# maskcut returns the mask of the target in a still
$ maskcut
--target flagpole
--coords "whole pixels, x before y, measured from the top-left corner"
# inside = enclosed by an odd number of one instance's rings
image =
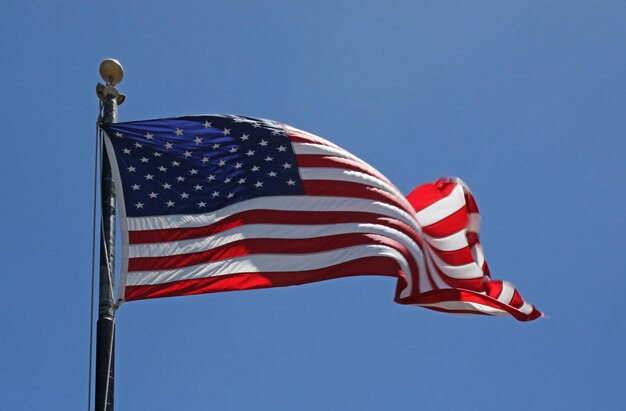
[[[115,339],[115,305],[114,298],[115,226],[116,210],[115,202],[116,196],[109,156],[105,146],[102,151],[101,174],[101,222],[99,285],[99,303],[96,344],[95,399],[95,411],[114,411],[114,369]],[[100,73],[107,86],[98,83],[96,91],[101,101],[101,111],[99,119],[100,124],[111,124],[117,122],[118,110],[118,105],[124,101],[125,96],[119,93],[115,85],[121,81],[123,76],[122,66],[116,60],[108,59],[102,62],[100,66]]]

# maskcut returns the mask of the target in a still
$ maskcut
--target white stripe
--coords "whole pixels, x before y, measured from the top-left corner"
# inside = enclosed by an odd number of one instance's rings
[[[300,129],[287,125],[283,124],[283,126],[288,133],[298,134],[299,137],[311,139],[311,142],[327,145],[332,147],[339,148],[337,145],[321,137]]]
[[[371,200],[346,197],[316,196],[271,196],[267,197],[260,197],[236,203],[218,210],[205,214],[138,217],[128,217],[128,227],[132,231],[150,230],[172,228],[187,228],[208,226],[236,213],[255,210],[299,211],[366,212],[387,216],[402,221],[417,231],[419,227],[413,216],[395,206],[381,202],[375,202]]]
[[[441,277],[437,271],[433,263],[432,258],[432,253],[427,247],[423,250],[426,257],[425,260],[428,266],[430,276],[438,289],[442,289],[451,288]],[[422,279],[428,286],[421,290],[427,290],[431,288],[430,284],[427,278],[425,272],[420,272],[420,285],[422,285]]]
[[[425,270],[423,253],[418,244],[411,238],[398,230],[378,224],[352,223],[344,223],[340,224],[318,225],[287,225],[265,224],[252,224],[234,228],[209,237],[171,242],[131,245],[128,250],[131,258],[168,256],[200,252],[244,239],[267,238],[294,239],[311,238],[342,234],[359,233],[380,235],[396,241],[406,247],[417,267],[417,272],[412,272],[408,267],[405,273],[407,284],[400,297],[405,297],[409,295],[412,288],[413,279]]]
[[[527,315],[529,315],[533,310],[533,306],[530,304],[524,301],[524,304],[518,310],[523,313]]]
[[[468,216],[468,220],[467,227],[468,231],[478,233],[479,231],[481,219],[480,214],[476,213],[469,213]]]
[[[478,303],[473,302],[455,301],[447,301],[443,302],[437,303],[417,304],[414,305],[423,307],[437,307],[448,310],[458,310],[475,311],[485,313],[491,315],[509,315],[509,313],[503,310],[498,309],[485,305]]]
[[[432,258],[439,269],[445,274],[450,277],[457,279],[466,279],[481,278],[484,274],[481,268],[474,262],[462,265],[451,265],[446,263],[438,257],[435,253],[431,253]]]
[[[292,147],[296,155],[314,155],[335,157],[346,158],[359,163],[366,168],[367,168],[370,173],[375,175],[391,184],[387,178],[375,168],[355,155],[337,146],[331,147],[313,143],[302,143],[292,142]]]
[[[463,192],[463,186],[457,185],[449,195],[425,208],[416,213],[416,218],[420,226],[424,227],[435,223],[449,216],[460,209],[465,206],[465,200]]]
[[[345,150],[339,147],[333,147],[312,143],[306,143],[292,142],[293,151],[297,155],[310,155],[331,156],[350,159],[370,168],[375,169],[365,162],[356,156]]]
[[[449,236],[445,237],[432,237],[422,232],[421,234],[423,238],[427,241],[429,245],[441,251],[453,251],[461,249],[467,247],[469,244],[466,236],[467,230],[463,229]]]
[[[502,289],[499,296],[497,298],[499,301],[503,303],[508,305],[513,297],[515,289],[513,288],[511,284],[506,281],[502,281]]]
[[[485,261],[484,254],[482,250],[482,246],[478,243],[476,243],[471,249],[471,253],[476,264],[482,269]]]
[[[421,250],[415,241],[405,234],[395,229],[378,224],[352,223],[342,223],[340,224],[314,225],[259,224],[251,224],[233,228],[212,236],[186,240],[158,243],[153,243],[130,245],[129,249],[131,258],[154,257],[195,253],[213,249],[237,241],[247,239],[305,239],[343,234],[359,233],[380,235],[397,241],[409,249],[416,259],[422,258]]]
[[[396,198],[411,211],[412,207],[403,195],[399,192],[397,188],[374,176],[361,172],[337,168],[330,168],[300,167],[300,175],[303,180],[332,180],[350,182],[376,187],[381,189],[396,197]]]
[[[127,285],[143,285],[160,284],[177,281],[212,277],[232,274],[254,272],[292,272],[318,269],[365,257],[382,256],[387,256],[397,261],[404,272],[409,273],[407,262],[399,252],[389,247],[380,245],[362,245],[349,247],[322,253],[304,254],[298,255],[262,254],[240,257],[178,269],[158,271],[130,272],[127,277]],[[379,273],[383,275],[390,273]]]

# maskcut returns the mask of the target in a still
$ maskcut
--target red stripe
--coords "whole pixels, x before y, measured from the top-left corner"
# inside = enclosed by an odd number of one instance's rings
[[[520,308],[524,303],[524,301],[521,296],[517,290],[514,290],[513,296],[509,304],[510,305],[516,308]]]
[[[432,265],[441,278],[449,287],[454,288],[461,288],[470,290],[475,291],[483,291],[483,285],[484,277],[475,278],[467,279],[460,279],[451,277],[442,271],[436,263],[428,253],[425,253],[425,258],[428,258],[432,263]],[[438,286],[433,288],[439,288]]]
[[[416,304],[414,305],[438,303],[453,301],[473,302],[506,311],[520,321],[528,321],[533,320],[541,316],[541,313],[535,309],[529,314],[525,314],[516,309],[493,298],[485,295],[476,293],[469,290],[448,289],[430,291],[416,296],[412,296],[397,302],[403,304]],[[439,311],[444,309],[439,308],[423,307],[434,309]]]
[[[478,234],[475,232],[467,231],[466,233],[466,237],[470,246],[472,246],[478,243],[480,243]]]
[[[445,180],[438,180],[438,182],[421,185],[414,189],[407,197],[408,200],[416,211],[420,211],[425,208],[448,196],[456,186],[456,184]]]
[[[470,190],[465,189],[465,195],[466,207],[469,213],[479,213],[479,210],[476,202],[474,196],[468,191]]]
[[[141,299],[190,295],[215,292],[251,289],[297,285],[338,278],[359,275],[371,275],[394,276],[403,279],[404,275],[395,261],[386,257],[368,257],[314,270],[289,272],[245,273],[232,275],[179,281],[170,283],[142,286],[126,286],[125,291],[125,301]]]
[[[352,233],[306,239],[274,239],[270,238],[256,239],[245,239],[227,244],[197,253],[151,257],[139,257],[129,259],[128,272],[140,271],[163,270],[180,268],[227,259],[258,254],[275,254],[278,260],[281,254],[305,254],[323,252],[358,245],[386,245],[400,252],[407,261],[412,271],[417,273],[417,265],[410,253],[403,244],[389,238],[373,234],[359,234]]]
[[[393,185],[387,178],[375,169],[361,162],[346,158],[328,155],[299,155],[296,157],[298,166],[301,168],[315,167],[326,168],[333,168],[344,169],[361,172],[375,177],[391,185]]]
[[[341,148],[333,143],[322,138],[311,134],[306,134],[296,131],[286,130],[287,134],[289,138],[292,142],[301,143],[309,143],[321,145],[334,148],[341,149]]]
[[[281,224],[314,225],[351,223],[378,224],[393,228],[402,232],[410,237],[421,246],[421,240],[413,229],[401,221],[388,217],[372,213],[362,212],[324,211],[292,211],[270,210],[251,210],[232,215],[208,226],[184,228],[134,231],[129,231],[129,244],[144,244],[175,241],[207,237],[234,228],[252,224]]]
[[[463,310],[447,309],[442,307],[432,306],[422,306],[422,308],[426,308],[434,311],[446,313],[450,314],[471,315],[485,315],[489,316],[490,314],[479,311],[472,310],[466,309],[468,310]]]
[[[435,248],[428,244],[431,251],[441,259],[444,263],[457,266],[464,265],[475,262],[474,258],[469,247],[465,247],[457,250],[451,251],[442,251]]]
[[[350,197],[355,198],[367,199],[393,205],[403,210],[413,216],[413,210],[411,210],[398,200],[398,198],[392,194],[379,188],[368,186],[358,183],[329,180],[302,180],[305,195],[318,196]]]
[[[503,285],[502,281],[489,281],[484,284],[484,286],[485,290],[489,296],[493,297],[493,298],[497,299],[500,295],[502,293]]]
[[[467,227],[468,221],[468,216],[465,208],[460,208],[460,209],[439,221],[430,225],[422,227],[422,231],[430,237],[441,238],[454,234]]]

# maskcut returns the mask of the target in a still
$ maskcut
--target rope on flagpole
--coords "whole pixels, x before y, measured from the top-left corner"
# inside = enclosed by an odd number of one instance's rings
[[[105,222],[101,221],[101,240],[103,240],[103,245],[105,252],[106,265],[108,269],[107,275],[109,280],[109,291],[111,296],[115,295],[114,294],[113,281],[112,275],[114,268],[111,263],[109,251],[107,243],[105,240],[104,230],[105,228],[104,223]]]

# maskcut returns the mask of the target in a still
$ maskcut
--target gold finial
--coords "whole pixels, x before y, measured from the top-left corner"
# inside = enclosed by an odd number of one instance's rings
[[[123,78],[123,67],[117,60],[113,59],[105,59],[100,65],[99,71],[102,78],[107,84],[113,86],[121,82]]]

